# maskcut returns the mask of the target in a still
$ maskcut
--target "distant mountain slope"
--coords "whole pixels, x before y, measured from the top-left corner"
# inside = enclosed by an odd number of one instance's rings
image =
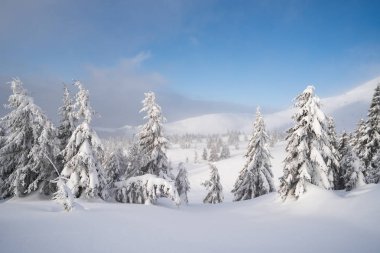
[[[376,85],[380,82],[380,76],[363,84],[351,90],[340,95],[321,99],[322,107],[325,113],[334,117],[338,131],[346,130],[350,131],[356,128],[356,124],[361,118],[365,118]],[[251,130],[254,118],[254,111],[252,114],[244,113],[230,113],[208,114],[190,118],[165,124],[165,132],[168,134],[183,134],[187,133],[200,134],[224,133],[230,130],[246,132],[250,132]],[[266,123],[269,130],[284,130],[291,126],[292,122],[293,108],[289,108],[281,111],[264,115]],[[131,135],[136,132],[136,127],[128,126],[115,129],[111,129],[97,128],[101,135],[111,135],[116,136],[122,134]],[[290,101],[294,98],[289,98]]]
[[[365,118],[375,87],[380,81],[380,76],[355,88],[343,94],[336,96],[321,99],[322,107],[325,113],[334,117],[338,130],[353,130],[360,118]],[[191,118],[166,124],[166,132],[179,134],[188,133],[199,133],[204,134],[219,133],[223,133],[229,130],[237,130],[245,132],[249,132],[254,119],[254,114],[209,114]],[[271,114],[264,115],[267,127],[271,130],[284,130],[292,124],[293,109],[291,108]]]

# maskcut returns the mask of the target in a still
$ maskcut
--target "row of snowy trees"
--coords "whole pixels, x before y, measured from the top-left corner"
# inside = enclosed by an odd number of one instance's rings
[[[57,130],[24,89],[20,80],[16,79],[11,82],[12,93],[7,106],[11,111],[0,120],[0,197],[24,196],[39,189],[42,194],[53,195],[55,199],[61,199],[68,210],[74,199],[81,197],[110,199],[130,203],[153,203],[161,196],[168,197],[177,203],[188,201],[187,194],[190,188],[186,170],[182,163],[176,178],[172,173],[172,169],[165,152],[169,141],[164,137],[162,127],[163,118],[160,107],[155,101],[155,96],[153,92],[146,93],[141,112],[146,114],[144,124],[130,146],[126,154],[121,147],[105,150],[95,131],[90,127],[94,114],[89,101],[89,93],[79,81],[74,83],[78,90],[74,100],[65,86],[63,100],[63,105],[60,109],[60,124]],[[362,121],[354,134],[344,134],[338,139],[335,130],[333,119],[326,116],[320,108],[319,98],[315,94],[314,87],[310,86],[296,98],[294,119],[295,125],[287,131],[286,158],[284,162],[284,174],[280,179],[279,193],[283,199],[292,196],[297,198],[307,191],[310,184],[327,189],[343,189],[350,190],[362,183],[378,183],[380,175],[379,171],[380,149],[380,85],[378,85],[371,103],[367,121]],[[249,199],[275,191],[268,147],[269,139],[261,113],[257,110],[252,136],[245,156],[247,160],[236,181],[232,192],[236,201]],[[210,165],[211,171],[211,178],[203,184],[209,191],[204,203],[218,203],[224,200],[218,172],[214,165]],[[231,136],[231,143],[236,139]]]
[[[155,103],[155,96],[153,92],[146,93],[141,112],[146,113],[146,120],[135,140],[130,146],[127,156],[119,147],[105,152],[101,142],[91,125],[92,118],[95,114],[90,104],[88,92],[78,80],[74,84],[78,90],[74,100],[71,97],[68,88],[64,87],[63,104],[59,109],[60,119],[60,126],[56,129],[39,107],[35,105],[33,100],[27,93],[19,79],[14,79],[11,83],[12,93],[9,98],[8,107],[11,111],[0,120],[0,197],[24,196],[38,190],[45,195],[53,195],[55,199],[60,199],[68,210],[73,202],[73,198],[96,198],[100,197],[104,199],[114,198],[122,202],[143,203],[151,203],[161,196],[172,198],[177,204],[181,200],[176,188],[181,189],[180,194],[187,193],[189,187],[185,188],[185,193],[180,186],[175,187],[175,178],[172,173],[165,151],[168,142],[162,132],[162,121],[161,108]],[[177,181],[184,180],[181,175],[186,175],[180,171]]]
[[[356,187],[366,183],[378,183],[380,178],[380,83],[376,88],[370,107],[367,121],[361,121],[357,131],[350,137],[346,132],[338,139],[333,119],[325,115],[320,107],[320,100],[315,94],[315,88],[311,86],[307,87],[304,92],[297,97],[295,104],[296,111],[293,117],[295,125],[287,131],[287,144],[286,151],[287,155],[284,161],[283,175],[280,179],[279,193],[284,200],[290,196],[297,198],[307,191],[310,184],[329,190],[340,190],[345,189],[349,191]],[[268,148],[269,139],[264,122],[259,110],[257,110],[253,133],[245,156],[247,160],[236,181],[232,191],[235,201],[250,199],[275,191],[270,161],[271,157]]]

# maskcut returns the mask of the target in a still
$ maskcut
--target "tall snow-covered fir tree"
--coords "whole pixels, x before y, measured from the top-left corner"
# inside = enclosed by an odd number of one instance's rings
[[[334,119],[331,117],[327,117],[327,132],[330,139],[331,147],[331,152],[332,156],[327,156],[326,159],[326,165],[332,169],[334,180],[333,184],[335,190],[340,190],[345,188],[343,180],[342,181],[343,175],[339,163],[335,163],[340,160],[340,154],[338,150],[339,145],[337,136],[336,131]]]
[[[76,117],[81,120],[80,124],[76,127],[71,136],[66,147],[62,152],[65,161],[65,165],[62,171],[62,176],[68,178],[67,185],[71,190],[74,196],[78,198],[79,197],[84,196],[88,198],[94,198],[100,196],[102,188],[104,185],[104,178],[102,173],[101,160],[103,153],[102,145],[95,131],[91,128],[90,124],[94,113],[89,102],[89,93],[78,80],[75,83],[79,90],[76,96],[76,102],[74,106],[76,110]]]
[[[11,82],[12,94],[9,98],[8,108],[12,111],[1,119],[2,124],[6,131],[0,151],[0,176],[2,180],[0,187],[0,197],[5,198],[13,196],[23,196],[40,188],[41,192],[45,194],[50,194],[54,192],[54,187],[50,181],[57,176],[47,157],[54,160],[58,152],[56,138],[56,131],[52,124],[38,106],[35,105],[33,100],[27,93],[19,79],[15,79]]]
[[[68,141],[70,138],[74,130],[75,130],[76,120],[73,101],[71,97],[68,89],[66,85],[64,87],[64,92],[62,100],[63,104],[59,109],[60,120],[60,124],[58,128],[58,137],[60,141],[60,146],[62,151],[67,145]]]
[[[266,131],[264,121],[258,108],[256,113],[256,117],[253,134],[249,143],[247,152],[245,156],[247,160],[242,170],[241,171],[232,191],[234,194],[234,201],[237,201],[250,199],[275,191],[275,187],[273,181],[273,174],[271,168],[271,164],[270,160],[271,156],[268,149],[269,137]]]
[[[341,155],[340,162],[340,167],[342,172],[343,185],[347,192],[361,185],[365,184],[364,177],[362,173],[364,166],[361,161],[356,154],[351,146],[349,138],[347,134],[343,132],[339,145],[339,151]]]
[[[178,174],[175,180],[175,186],[179,195],[181,199],[181,202],[187,204],[188,202],[188,198],[187,193],[188,193],[190,189],[190,184],[187,175],[187,171],[183,163],[180,163],[178,166]]]
[[[68,141],[70,138],[72,134],[75,129],[77,120],[75,114],[73,101],[71,97],[68,89],[66,85],[64,87],[64,91],[62,100],[63,104],[62,105],[59,109],[60,120],[60,124],[58,128],[58,138],[60,141],[60,147],[62,151],[67,145]]]
[[[58,128],[58,136],[60,152],[64,150],[68,143],[68,141],[72,134],[75,129],[76,121],[77,121],[75,116],[74,105],[68,89],[66,85],[64,85],[64,91],[62,101],[63,103],[61,107],[59,108],[60,124]],[[60,173],[63,168],[64,164],[64,159],[61,152],[57,157],[57,167]]]
[[[210,171],[211,172],[210,179],[202,183],[202,184],[208,191],[207,195],[206,196],[203,201],[205,203],[215,204],[223,202],[224,198],[223,192],[223,188],[220,182],[220,178],[218,170],[216,166],[210,163],[209,165]]]
[[[164,120],[161,111],[161,107],[156,103],[155,99],[155,95],[153,92],[145,93],[145,99],[141,102],[143,103],[143,107],[140,112],[146,112],[146,116],[144,117],[147,121],[142,127],[138,135],[140,150],[143,154],[146,160],[143,165],[140,169],[140,174],[151,174],[164,178],[174,179],[171,174],[167,157],[165,151],[168,144],[168,140],[164,137],[163,132],[163,128],[162,124]]]
[[[359,140],[358,148],[359,150],[359,156],[363,161],[366,167],[364,173],[367,180],[368,176],[367,170],[370,169],[372,161],[374,157],[377,153],[380,148],[380,84],[378,84],[375,90],[371,103],[368,113],[368,119],[366,123],[365,133]]]
[[[288,143],[286,149],[286,157],[284,163],[283,175],[280,179],[280,186],[279,193],[284,200],[289,196],[297,198],[307,191],[308,184],[312,184],[325,189],[334,189],[334,173],[331,164],[338,165],[339,161],[336,160],[330,138],[328,132],[326,118],[325,114],[320,110],[320,100],[315,94],[315,88],[309,85],[296,99],[295,103],[296,111],[293,117],[296,125],[288,130],[286,139]],[[330,166],[325,162],[330,160]]]

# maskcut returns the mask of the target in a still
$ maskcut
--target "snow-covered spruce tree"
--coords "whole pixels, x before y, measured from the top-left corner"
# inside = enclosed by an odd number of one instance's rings
[[[203,160],[207,161],[208,155],[206,148],[203,149],[202,158]]]
[[[229,147],[227,145],[223,145],[221,151],[219,158],[222,160],[223,159],[227,159],[231,156],[230,153]]]
[[[375,90],[370,107],[368,113],[368,119],[366,125],[365,133],[359,140],[359,156],[363,161],[365,165],[366,169],[364,172],[366,179],[368,179],[368,175],[367,170],[371,165],[373,158],[376,154],[380,148],[380,84],[378,84]]]
[[[160,178],[155,175],[149,174],[144,174],[146,175],[132,177],[122,181],[116,182],[115,183],[116,190],[115,195],[115,199],[119,202],[125,203],[146,204],[154,204],[159,198],[163,197],[171,199],[178,206],[181,202],[181,200],[176,189],[176,188],[172,182],[162,178]]]
[[[340,152],[339,154],[338,147],[339,145],[337,135],[336,133],[334,119],[331,117],[327,117],[327,132],[330,139],[331,147],[331,155],[333,156],[327,156],[326,159],[326,165],[332,169],[334,180],[333,184],[335,190],[341,190],[345,188],[343,180],[343,175],[339,163],[338,164],[334,161],[339,161],[340,157]]]
[[[308,86],[296,99],[295,106],[297,110],[293,116],[296,125],[288,130],[286,139],[288,143],[286,149],[287,154],[284,162],[285,164],[283,170],[284,174],[280,179],[280,186],[279,193],[284,200],[289,196],[297,198],[307,191],[308,184],[312,184],[325,189],[334,189],[333,181],[334,181],[332,168],[325,163],[329,160],[338,166],[338,162],[334,156],[332,149],[331,141],[327,131],[326,115],[320,110],[320,99],[315,95],[314,86]]]
[[[367,168],[366,173],[367,171],[367,183],[373,183],[378,184],[380,181],[380,148],[377,152],[377,153],[372,159],[371,165]]]
[[[350,141],[351,145],[356,153],[360,159],[362,159],[360,150],[361,152],[360,140],[366,133],[365,134],[366,126],[366,122],[362,119],[360,119],[360,120],[355,131],[352,135]]]
[[[194,163],[198,163],[198,153],[195,149],[194,154]]]
[[[145,163],[143,165],[140,169],[140,174],[152,174],[163,178],[167,178],[172,179],[174,178],[170,171],[168,160],[166,155],[165,150],[168,144],[168,140],[163,136],[162,128],[162,123],[164,119],[161,113],[161,108],[155,101],[155,95],[153,92],[145,93],[145,99],[141,102],[143,103],[143,107],[140,112],[146,112],[147,115],[143,118],[148,120],[142,127],[138,135],[140,150],[146,159]]]
[[[1,117],[0,120],[0,151],[5,141],[5,130],[4,126],[2,126],[3,123]],[[1,176],[0,179],[1,181]]]
[[[111,148],[105,149],[102,165],[103,169],[103,174],[105,181],[104,190],[103,188],[102,195],[103,199],[108,199],[113,195],[112,190],[114,187],[114,182],[120,181],[125,179],[126,169],[127,171],[128,163],[126,157],[123,152],[123,150],[117,147],[113,147]]]
[[[232,191],[234,194],[234,201],[237,201],[250,199],[275,191],[273,180],[273,174],[271,168],[271,164],[270,160],[271,156],[268,149],[269,137],[266,132],[264,120],[258,108],[256,113],[256,117],[253,134],[249,143],[246,155],[247,161],[241,171]]]
[[[342,175],[344,187],[343,189],[346,189],[347,192],[361,185],[365,184],[364,179],[362,172],[364,166],[351,147],[349,138],[347,134],[343,132],[339,145],[339,151],[341,155],[340,162],[340,167],[342,171]]]
[[[210,153],[208,161],[213,162],[218,161],[219,159],[218,151],[216,145],[212,145],[210,151]]]
[[[27,93],[19,79],[14,79],[11,83],[12,93],[9,98],[9,102],[8,106],[12,111],[0,120],[7,131],[3,140],[3,144],[0,150],[0,176],[2,180],[0,187],[0,198],[5,198],[13,196],[23,196],[40,188],[42,193],[49,194],[55,189],[49,181],[56,177],[53,167],[47,159],[46,156],[54,160],[57,153],[56,130],[38,106],[34,104],[33,100]]]
[[[54,200],[63,206],[65,211],[71,211],[74,206],[75,203],[74,198],[71,191],[67,185],[66,184],[63,177],[61,176],[60,176],[53,182],[55,182],[57,186],[57,190],[53,195],[53,200]]]
[[[62,151],[67,145],[68,141],[72,135],[72,134],[75,129],[77,120],[75,116],[74,105],[68,89],[66,85],[64,87],[64,92],[62,100],[63,104],[59,109],[60,120],[60,124],[58,128],[58,138],[60,141],[60,147]]]
[[[74,105],[72,100],[68,89],[66,85],[64,85],[64,91],[62,100],[63,104],[59,109],[60,120],[60,124],[58,128],[58,138],[60,146],[60,151],[64,150],[68,143],[68,141],[72,134],[75,129],[76,122],[77,120],[75,116]],[[60,173],[63,168],[64,164],[64,159],[61,153],[57,156],[57,167]]]
[[[72,134],[65,149],[62,152],[65,161],[65,165],[61,173],[64,177],[68,178],[67,184],[74,196],[78,198],[82,196],[89,198],[94,198],[100,196],[102,188],[104,185],[104,178],[102,174],[102,169],[100,161],[103,155],[103,149],[100,141],[95,131],[90,126],[91,121],[94,113],[89,102],[89,93],[78,80],[74,84],[77,86],[79,90],[76,96],[76,102],[74,106],[77,111],[76,117],[81,121]]]
[[[123,179],[127,179],[136,176],[144,175],[141,169],[145,163],[146,165],[146,159],[144,155],[141,151],[141,149],[140,145],[138,141],[133,141],[131,145],[128,150],[127,159],[127,167],[126,172]]]
[[[187,193],[188,193],[190,189],[190,184],[187,175],[187,171],[183,163],[180,163],[178,166],[178,174],[175,180],[175,186],[179,195],[181,199],[181,202],[187,204],[188,202],[188,198]]]
[[[220,182],[220,178],[217,167],[214,165],[210,163],[209,165],[210,171],[211,172],[210,179],[202,183],[202,184],[208,191],[208,193],[202,202],[207,203],[215,204],[223,202],[224,198],[223,193],[223,188]]]

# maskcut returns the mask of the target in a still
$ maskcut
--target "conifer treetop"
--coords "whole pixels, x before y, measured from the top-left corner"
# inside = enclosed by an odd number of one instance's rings
[[[83,86],[80,81],[76,81],[75,80],[74,85],[78,87],[79,90],[76,96],[76,102],[74,106],[77,110],[77,115],[76,115],[78,119],[81,118],[87,123],[90,124],[92,120],[92,117],[95,113],[92,108],[89,102],[89,91],[83,87]]]

